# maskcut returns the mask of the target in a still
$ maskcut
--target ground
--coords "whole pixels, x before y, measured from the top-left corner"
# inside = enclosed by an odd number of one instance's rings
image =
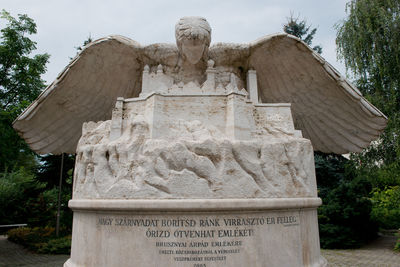
[[[382,267],[386,267],[390,266],[392,267],[396,267],[400,266],[400,252],[393,251],[393,248],[396,241],[396,237],[391,235],[381,235],[375,240],[369,244],[359,249],[349,250],[322,250],[322,255],[327,259],[329,263],[329,267],[355,266]]]

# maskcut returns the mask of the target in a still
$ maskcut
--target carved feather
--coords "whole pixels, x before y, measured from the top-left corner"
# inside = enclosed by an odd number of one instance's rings
[[[315,150],[330,153],[338,153],[357,152],[368,146],[371,141],[377,139],[387,124],[387,118],[364,98],[359,91],[338,73],[335,69],[303,42],[296,37],[285,34],[276,34],[261,38],[249,44],[230,44],[218,43],[209,48],[209,57],[215,61],[215,66],[224,66],[236,72],[241,78],[250,69],[256,69],[258,81],[259,95],[263,103],[292,103],[292,113],[296,127],[303,132],[304,137],[310,139]],[[111,118],[111,112],[117,97],[131,98],[140,94],[142,69],[146,65],[164,64],[173,67],[177,64],[178,51],[175,45],[165,44],[155,44],[143,47],[133,40],[120,36],[110,36],[98,40],[90,44],[78,55],[71,62],[57,78],[14,122],[14,127],[27,142],[33,150],[39,153],[75,153],[83,122],[106,120]]]
[[[266,103],[288,102],[292,103],[292,113],[297,129],[302,130],[305,137],[311,140],[314,150],[330,153],[341,154],[351,152],[358,152],[369,145],[371,141],[377,139],[387,124],[387,118],[363,97],[359,91],[346,80],[329,64],[319,55],[298,38],[285,34],[271,35],[249,44],[250,55],[248,61],[248,68],[256,69],[258,78],[259,90],[262,101]]]
[[[81,53],[77,55],[52,84],[45,89],[42,93],[16,120],[13,126],[26,141],[34,151],[42,154],[49,153],[58,154],[63,152],[74,153],[80,136],[83,122],[92,121],[106,120],[111,118],[111,112],[116,100],[120,96],[128,98],[137,96],[140,92],[140,83],[143,66],[143,49],[137,42],[121,36],[111,36],[97,40],[87,46]]]

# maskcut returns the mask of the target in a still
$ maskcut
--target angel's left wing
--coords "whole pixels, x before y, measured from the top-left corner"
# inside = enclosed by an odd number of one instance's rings
[[[256,41],[249,45],[249,52],[248,67],[256,70],[259,88],[259,95],[262,101],[267,103],[286,102],[292,103],[292,113],[296,128],[302,131],[304,136],[311,140],[315,150],[330,153],[344,154],[350,152],[358,152],[369,145],[371,141],[377,139],[387,124],[387,117],[366,100],[359,91],[345,79],[329,64],[318,54],[298,38],[287,34],[275,34]]]

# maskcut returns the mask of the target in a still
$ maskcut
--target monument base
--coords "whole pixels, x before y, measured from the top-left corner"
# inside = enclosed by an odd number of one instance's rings
[[[320,254],[317,218],[317,208],[321,203],[320,198],[278,198],[274,199],[185,199],[163,200],[72,200],[68,203],[74,213],[71,258],[65,263],[63,267],[118,266],[273,266],[326,266],[327,262]]]

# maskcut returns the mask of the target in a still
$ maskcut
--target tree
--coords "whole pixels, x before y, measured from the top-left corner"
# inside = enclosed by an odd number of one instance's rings
[[[287,20],[286,24],[284,24],[283,29],[286,33],[293,35],[297,37],[303,41],[308,45],[310,46],[312,45],[312,41],[317,30],[317,28],[311,29],[311,25],[307,25],[306,20],[299,21],[299,18],[294,18],[292,13],[291,15]],[[322,47],[318,45],[313,47],[313,50],[320,54],[322,53]]]
[[[0,206],[2,207],[0,210],[0,224],[30,223],[33,214],[37,215],[37,209],[32,208],[33,202],[37,207],[38,200],[38,196],[45,186],[43,183],[39,183],[31,172],[28,172],[21,168],[12,172],[8,172],[0,173]],[[44,209],[43,208],[39,210],[42,214]]]
[[[355,177],[353,165],[345,158],[341,155],[327,154],[316,152],[314,155],[318,190],[318,194],[324,204],[318,208],[318,218],[321,248],[352,248],[357,247],[367,242],[376,236],[377,226],[370,218],[372,204],[368,197],[371,190],[371,183],[362,177]],[[291,15],[284,26],[284,31],[297,37],[310,46],[317,29],[307,25],[306,20],[300,21]],[[316,46],[312,49],[321,54],[323,48]]]
[[[340,24],[336,25],[338,31],[336,40],[338,56],[345,62],[346,67],[355,76],[357,85],[362,92],[370,101],[387,115],[389,119],[388,126],[379,143],[369,149],[369,158],[363,158],[363,164],[376,165],[375,163],[381,161],[385,164],[396,162],[400,155],[400,145],[398,137],[400,133],[400,39],[400,2],[393,0],[353,0],[346,5],[346,10],[349,14],[348,18]]]
[[[49,54],[38,54],[34,56],[29,56],[36,48],[36,43],[29,38],[29,35],[36,34],[36,25],[33,20],[26,15],[18,15],[17,20],[4,10],[0,13],[0,18],[6,21],[6,26],[0,30],[1,34],[0,39],[0,129],[2,133],[0,140],[0,171],[10,170],[19,164],[28,162],[32,164],[32,153],[25,143],[17,134],[12,127],[12,123],[19,113],[31,103],[45,87],[44,82],[40,77],[46,70],[46,64],[49,58]]]
[[[86,45],[90,44],[93,40],[90,34],[89,35],[85,41],[84,41],[82,46],[75,47],[77,50],[76,54],[79,54],[83,49]],[[70,57],[71,61],[73,58],[74,57]]]
[[[82,46],[76,47],[78,53],[81,52],[86,45],[90,44],[93,40],[90,34],[89,35],[85,41],[84,41]]]
[[[2,224],[19,223],[28,223],[30,227],[41,226],[54,226],[56,222],[57,202],[58,191],[56,187],[60,171],[60,157],[52,155],[40,157],[30,150],[26,143],[19,137],[12,127],[13,120],[34,100],[45,87],[44,81],[40,77],[46,70],[46,64],[49,58],[49,54],[39,54],[31,56],[36,48],[36,43],[31,40],[29,36],[36,33],[36,25],[33,20],[26,15],[20,15],[16,18],[12,17],[9,13],[3,10],[0,18],[6,21],[5,27],[1,29],[0,44],[0,130],[2,134],[0,140],[0,202],[4,210],[1,217]],[[73,157],[66,157],[63,179],[65,184],[62,195],[61,220],[62,227],[71,230],[72,213],[67,206],[67,202],[71,198]]]
[[[359,154],[352,154],[352,160],[357,171],[356,175],[366,177],[372,184],[374,193],[373,198],[374,202],[374,214],[381,214],[377,209],[384,207],[380,204],[386,194],[397,197],[400,193],[400,91],[400,2],[396,0],[352,0],[346,5],[347,19],[336,25],[337,31],[337,47],[338,57],[344,61],[347,69],[355,77],[355,82],[365,97],[388,116],[388,125],[379,140]],[[397,227],[400,227],[400,206],[397,211],[393,210],[388,213],[399,214],[397,220]],[[385,210],[392,207],[385,206]],[[380,221],[385,221],[383,217]]]
[[[26,35],[37,34],[36,25],[33,20],[26,15],[18,15],[18,19],[13,18],[9,13],[4,10],[1,13],[1,18],[7,20],[7,26],[1,30],[0,57],[0,104],[2,110],[9,110],[18,107],[18,113],[35,99],[45,86],[41,76],[46,70],[46,64],[49,58],[49,54],[38,54],[32,57],[28,56],[36,49],[36,42],[32,41]]]
[[[323,201],[323,205],[318,208],[318,218],[321,248],[352,248],[357,247],[367,242],[376,236],[377,229],[376,225],[370,218],[372,204],[368,197],[371,187],[371,183],[362,177],[355,177],[351,163],[347,159],[340,155],[315,153],[315,164],[319,195]]]

